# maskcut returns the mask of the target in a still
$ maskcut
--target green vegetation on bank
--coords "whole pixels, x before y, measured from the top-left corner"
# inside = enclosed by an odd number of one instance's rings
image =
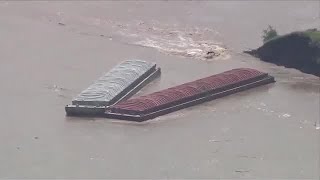
[[[298,34],[305,37],[310,38],[311,41],[310,42],[314,44],[320,44],[320,31],[319,31],[316,29],[310,29],[305,31],[301,31],[293,32],[288,34],[282,35],[278,35],[275,29],[268,30],[270,31],[265,30],[263,31],[264,35],[263,36],[263,40],[264,44],[270,41],[278,40],[279,39],[284,38],[293,34]],[[271,25],[270,27],[272,28]]]
[[[314,30],[309,30],[302,33],[309,37],[312,41],[313,43],[320,44],[320,31]]]
[[[262,34],[263,42],[265,43],[270,40],[275,38],[278,37],[278,33],[277,32],[273,27],[269,25],[267,29],[263,30],[263,36]]]

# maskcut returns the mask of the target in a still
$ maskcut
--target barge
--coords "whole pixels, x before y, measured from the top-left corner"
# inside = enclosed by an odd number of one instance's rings
[[[67,116],[103,116],[105,113],[105,109],[109,106],[117,103],[120,101],[125,100],[129,98],[137,92],[147,84],[159,76],[160,76],[161,72],[160,68],[157,67],[155,63],[148,62],[139,60],[128,60],[119,64],[112,69],[97,80],[91,85],[74,98],[71,105],[67,105],[65,109]]]
[[[123,101],[106,108],[105,117],[109,118],[136,121],[141,122],[150,119],[198,104],[225,96],[266,84],[275,82],[274,77],[267,74],[253,69],[245,68],[238,68],[240,69],[235,69],[218,74],[174,87],[173,87],[147,95]]]

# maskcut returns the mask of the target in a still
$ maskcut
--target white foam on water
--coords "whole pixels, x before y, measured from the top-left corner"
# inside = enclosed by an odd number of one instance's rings
[[[315,126],[316,130],[320,130],[320,122],[318,120],[315,124]]]
[[[211,42],[199,41],[195,41],[191,38],[183,38],[179,35],[178,39],[174,39],[172,40],[159,37],[149,37],[143,40],[135,42],[134,44],[139,45],[146,47],[149,47],[154,48],[164,53],[186,57],[189,57],[202,60],[208,60],[227,59],[230,57],[227,53],[225,48]]]
[[[126,24],[119,24],[113,25],[113,28],[117,28],[120,35],[125,36],[132,39],[131,45],[132,44],[156,49],[163,53],[175,55],[209,61],[211,60],[226,59],[230,58],[230,56],[227,52],[227,49],[214,39],[220,34],[212,29],[206,28],[183,28],[176,25],[166,25],[158,23],[152,23],[138,22],[140,23]]]
[[[125,42],[129,44],[152,48],[156,49],[163,53],[202,60],[208,61],[215,60],[224,60],[230,58],[230,54],[228,54],[227,49],[216,40],[220,38],[220,33],[210,28],[188,27],[184,27],[184,25],[170,24],[166,24],[158,22],[147,22],[141,21],[123,22],[94,17],[82,17],[76,21],[74,17],[63,12],[60,11],[45,18],[52,22],[62,25],[67,25],[68,31],[77,32],[83,35],[98,36],[104,35],[104,30],[110,30],[121,37],[125,37]],[[84,24],[90,26],[78,26]],[[78,23],[71,23],[71,20]]]
[[[291,115],[286,113],[285,113],[281,115],[283,116],[282,117],[288,118],[292,116]]]

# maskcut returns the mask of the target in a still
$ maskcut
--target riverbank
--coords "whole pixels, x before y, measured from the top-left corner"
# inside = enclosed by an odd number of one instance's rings
[[[320,77],[320,31],[313,29],[299,32],[295,32],[281,36],[278,36],[268,41],[262,46],[257,49],[245,52],[261,59],[261,60],[290,68],[294,68],[306,73],[315,75]]]

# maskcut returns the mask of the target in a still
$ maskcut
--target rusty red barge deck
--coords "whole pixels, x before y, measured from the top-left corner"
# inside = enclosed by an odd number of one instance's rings
[[[266,84],[275,82],[274,77],[267,74],[253,69],[243,68],[235,69],[218,74],[174,87],[170,88],[147,95],[120,102],[107,108],[105,113],[105,117],[110,118],[141,122],[150,119],[188,107],[225,96]]]

